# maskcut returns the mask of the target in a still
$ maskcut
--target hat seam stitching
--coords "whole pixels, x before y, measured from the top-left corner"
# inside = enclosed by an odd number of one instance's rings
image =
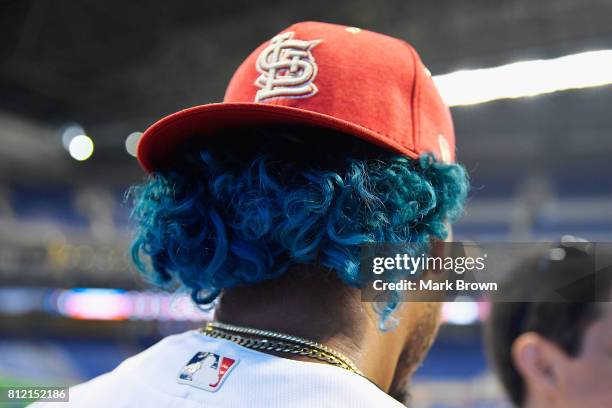
[[[407,42],[403,41],[409,50],[412,57],[412,61],[414,66],[414,73],[412,95],[412,125],[413,131],[412,138],[414,150],[419,150],[420,142],[420,119],[419,115],[420,99],[420,94],[419,89],[420,85],[419,76],[419,71],[418,60],[416,54],[416,52]]]

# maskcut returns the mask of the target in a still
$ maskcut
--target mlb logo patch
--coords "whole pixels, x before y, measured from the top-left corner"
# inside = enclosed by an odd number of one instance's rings
[[[193,356],[181,370],[177,379],[178,383],[186,384],[212,392],[214,392],[218,390],[229,373],[237,364],[239,360],[209,352],[198,352]]]

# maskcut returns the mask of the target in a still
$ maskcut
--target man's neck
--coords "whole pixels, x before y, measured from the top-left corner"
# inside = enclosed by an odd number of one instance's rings
[[[260,283],[252,286],[228,289],[223,292],[214,319],[224,323],[279,332],[301,337],[321,343],[345,355],[362,371],[365,376],[385,391],[389,389],[394,375],[396,366],[405,342],[405,334],[398,330],[383,334],[377,329],[378,318],[365,303],[361,303],[359,290],[348,286],[339,281],[335,275],[318,273],[316,278],[307,273],[292,273],[272,281]],[[317,361],[304,357],[279,353],[269,353],[282,357],[306,361]]]

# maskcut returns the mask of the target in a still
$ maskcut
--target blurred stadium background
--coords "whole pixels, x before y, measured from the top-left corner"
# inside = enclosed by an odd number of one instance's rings
[[[121,361],[168,334],[201,325],[207,314],[194,308],[184,294],[164,294],[150,288],[137,277],[126,256],[129,234],[124,193],[129,185],[144,178],[132,154],[140,133],[157,118],[182,108],[221,100],[225,85],[240,61],[256,46],[296,20],[321,20],[375,30],[409,40],[419,51],[453,110],[458,140],[458,156],[471,173],[474,186],[465,218],[456,226],[456,239],[525,242],[554,239],[568,233],[596,241],[612,240],[612,136],[612,86],[612,6],[609,0],[489,1],[337,1],[281,2],[272,0],[209,2],[23,0],[1,2],[0,57],[0,384],[75,384],[111,369]],[[445,305],[442,333],[415,380],[414,405],[422,407],[475,407],[504,406],[503,399],[485,360],[479,326],[487,314],[487,303],[474,301]]]

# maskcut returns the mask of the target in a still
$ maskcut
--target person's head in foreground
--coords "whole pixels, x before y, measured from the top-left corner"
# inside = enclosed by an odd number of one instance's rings
[[[605,408],[612,407],[612,305],[609,301],[609,269],[597,270],[597,260],[590,244],[582,242],[563,242],[522,263],[510,276],[507,295],[515,299],[533,299],[528,302],[494,302],[487,329],[487,336],[489,353],[499,377],[510,399],[519,408]],[[558,282],[568,282],[559,288]],[[599,276],[599,280],[593,280],[594,276]]]
[[[435,303],[386,304],[376,309],[360,300],[359,254],[360,245],[371,243],[432,243],[449,238],[449,225],[461,213],[468,187],[464,168],[454,163],[454,135],[449,112],[437,92],[429,74],[412,47],[400,40],[353,27],[316,23],[298,23],[258,47],[237,70],[228,87],[224,103],[196,107],[165,118],[146,131],[139,145],[138,158],[151,177],[133,190],[136,235],[132,251],[137,265],[149,278],[166,286],[187,288],[196,303],[216,306],[215,322],[202,331],[170,337],[119,368],[137,373],[139,383],[149,384],[147,402],[170,405],[186,399],[221,407],[351,406],[376,407],[400,405],[390,395],[403,399],[409,378],[426,353],[437,331],[439,306]],[[121,393],[133,394],[146,392],[132,384]]]

